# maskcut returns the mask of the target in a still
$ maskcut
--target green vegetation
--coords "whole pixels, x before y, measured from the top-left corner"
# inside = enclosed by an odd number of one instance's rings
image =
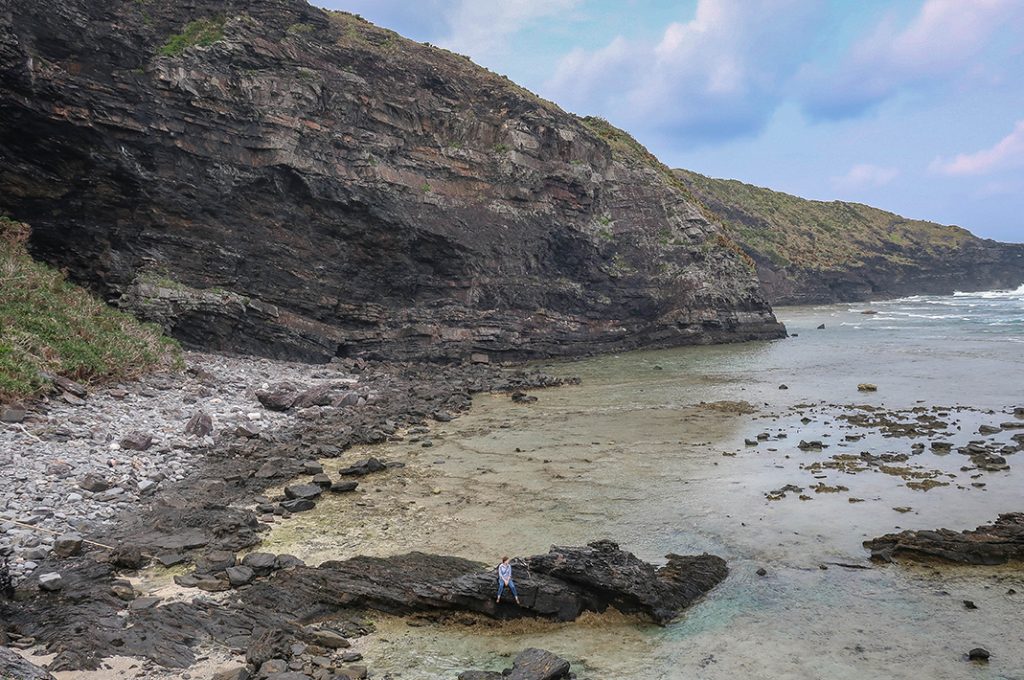
[[[803,269],[822,270],[841,269],[862,264],[867,260],[880,258],[895,264],[908,264],[923,256],[940,256],[950,253],[975,237],[962,228],[909,219],[865,205],[852,203],[812,201],[731,180],[712,179],[686,170],[675,170],[676,174],[705,205],[720,216],[728,234],[744,246],[780,267],[793,265]]]
[[[158,51],[159,55],[174,57],[179,56],[187,49],[194,46],[208,46],[222,39],[225,22],[224,18],[207,19],[194,20],[187,24],[181,33],[170,36],[166,42]]]
[[[47,384],[40,372],[59,374],[80,382],[91,383],[129,378],[161,365],[174,365],[181,361],[177,344],[162,335],[158,327],[140,323],[131,316],[111,308],[82,289],[68,283],[60,272],[32,259],[25,248],[30,229],[25,225],[0,217],[0,401],[31,397],[43,391]]]

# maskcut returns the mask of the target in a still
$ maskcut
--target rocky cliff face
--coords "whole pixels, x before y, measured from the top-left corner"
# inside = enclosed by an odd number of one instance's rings
[[[0,211],[34,225],[33,253],[68,269],[73,277],[194,346],[312,360],[342,356],[447,359],[478,351],[518,358],[782,336],[746,259],[688,196],[676,177],[628,137],[599,120],[575,118],[461,56],[409,41],[348,14],[321,11],[299,0],[69,0],[59,3],[0,0]]]
[[[731,180],[712,179],[689,171],[675,170],[677,176],[703,204],[722,218],[725,229],[757,263],[758,275],[772,304],[802,304],[853,301],[920,294],[949,294],[953,292],[1016,288],[1024,282],[1024,244],[1008,244],[978,238],[963,228],[910,219],[858,203],[812,201]]]

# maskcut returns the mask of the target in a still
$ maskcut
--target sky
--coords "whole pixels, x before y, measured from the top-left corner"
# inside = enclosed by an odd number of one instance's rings
[[[982,237],[1024,242],[1024,0],[545,0],[314,0],[319,5],[353,12],[405,36],[459,52],[577,114],[601,116],[634,135],[665,163],[716,177],[732,178],[809,198],[867,203],[908,217],[964,226]]]

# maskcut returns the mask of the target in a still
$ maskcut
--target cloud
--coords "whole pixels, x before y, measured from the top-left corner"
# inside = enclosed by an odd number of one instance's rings
[[[889,183],[900,174],[898,169],[894,167],[884,167],[871,164],[855,164],[845,175],[832,178],[833,187],[840,190],[851,190],[880,187]]]
[[[1017,0],[926,0],[909,24],[900,29],[891,15],[882,19],[870,33],[850,47],[836,68],[829,69],[813,64],[804,66],[796,81],[806,111],[816,118],[839,119],[856,116],[904,90],[957,79],[971,73],[979,75],[971,63],[993,43],[993,37],[1000,29],[1020,25],[1024,18],[1024,4]]]
[[[817,12],[814,0],[699,0],[694,17],[690,21],[669,23],[656,43],[617,37],[598,50],[574,49],[560,61],[543,94],[581,113],[599,113],[621,126],[654,130],[677,138],[695,140],[722,139],[756,132],[764,126],[781,100],[783,87],[802,59],[804,36]]]
[[[960,154],[948,161],[938,158],[932,162],[929,168],[932,172],[953,176],[984,175],[995,171],[1024,166],[1024,120],[1018,120],[1012,131],[992,147],[967,154]]]
[[[504,0],[495,3],[476,0],[461,0],[450,4],[445,12],[448,34],[438,42],[441,46],[454,51],[471,55],[477,59],[504,49],[507,39],[537,20],[547,17],[561,15],[579,6],[583,0]]]

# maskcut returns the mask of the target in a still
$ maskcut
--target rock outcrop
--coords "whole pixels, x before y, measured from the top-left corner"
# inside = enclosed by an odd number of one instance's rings
[[[490,671],[466,671],[459,674],[458,680],[557,680],[574,677],[570,672],[570,663],[550,652],[535,648],[528,648],[519,653],[513,660],[513,666],[502,672]]]
[[[15,680],[54,680],[54,676],[48,672],[29,662],[16,652],[6,647],[0,646],[0,678]]]
[[[1013,560],[1024,560],[1024,513],[1007,513],[1000,515],[994,524],[980,526],[974,530],[959,532],[947,529],[929,530],[909,530],[894,534],[889,534],[864,542],[864,546],[870,550],[872,559],[888,561],[901,557],[917,560],[927,560],[932,559],[966,564],[983,565],[1003,564]]]
[[[158,323],[189,346],[318,361],[337,356],[433,359],[468,357],[474,349],[505,359],[783,336],[763,296],[748,260],[688,196],[678,179],[631,138],[599,119],[579,119],[458,55],[409,41],[351,15],[317,9],[300,0],[193,0],[158,4],[133,0],[6,1],[0,19],[0,211],[33,224],[32,251],[121,306]]]
[[[720,217],[727,232],[757,264],[758,274],[771,304],[813,304],[854,301],[922,294],[950,294],[956,291],[1015,289],[1024,283],[1024,244],[1007,244],[976,237],[963,228],[910,219],[872,207],[857,203],[813,201],[732,180],[713,179],[687,170],[675,170],[676,175],[703,204]]]

